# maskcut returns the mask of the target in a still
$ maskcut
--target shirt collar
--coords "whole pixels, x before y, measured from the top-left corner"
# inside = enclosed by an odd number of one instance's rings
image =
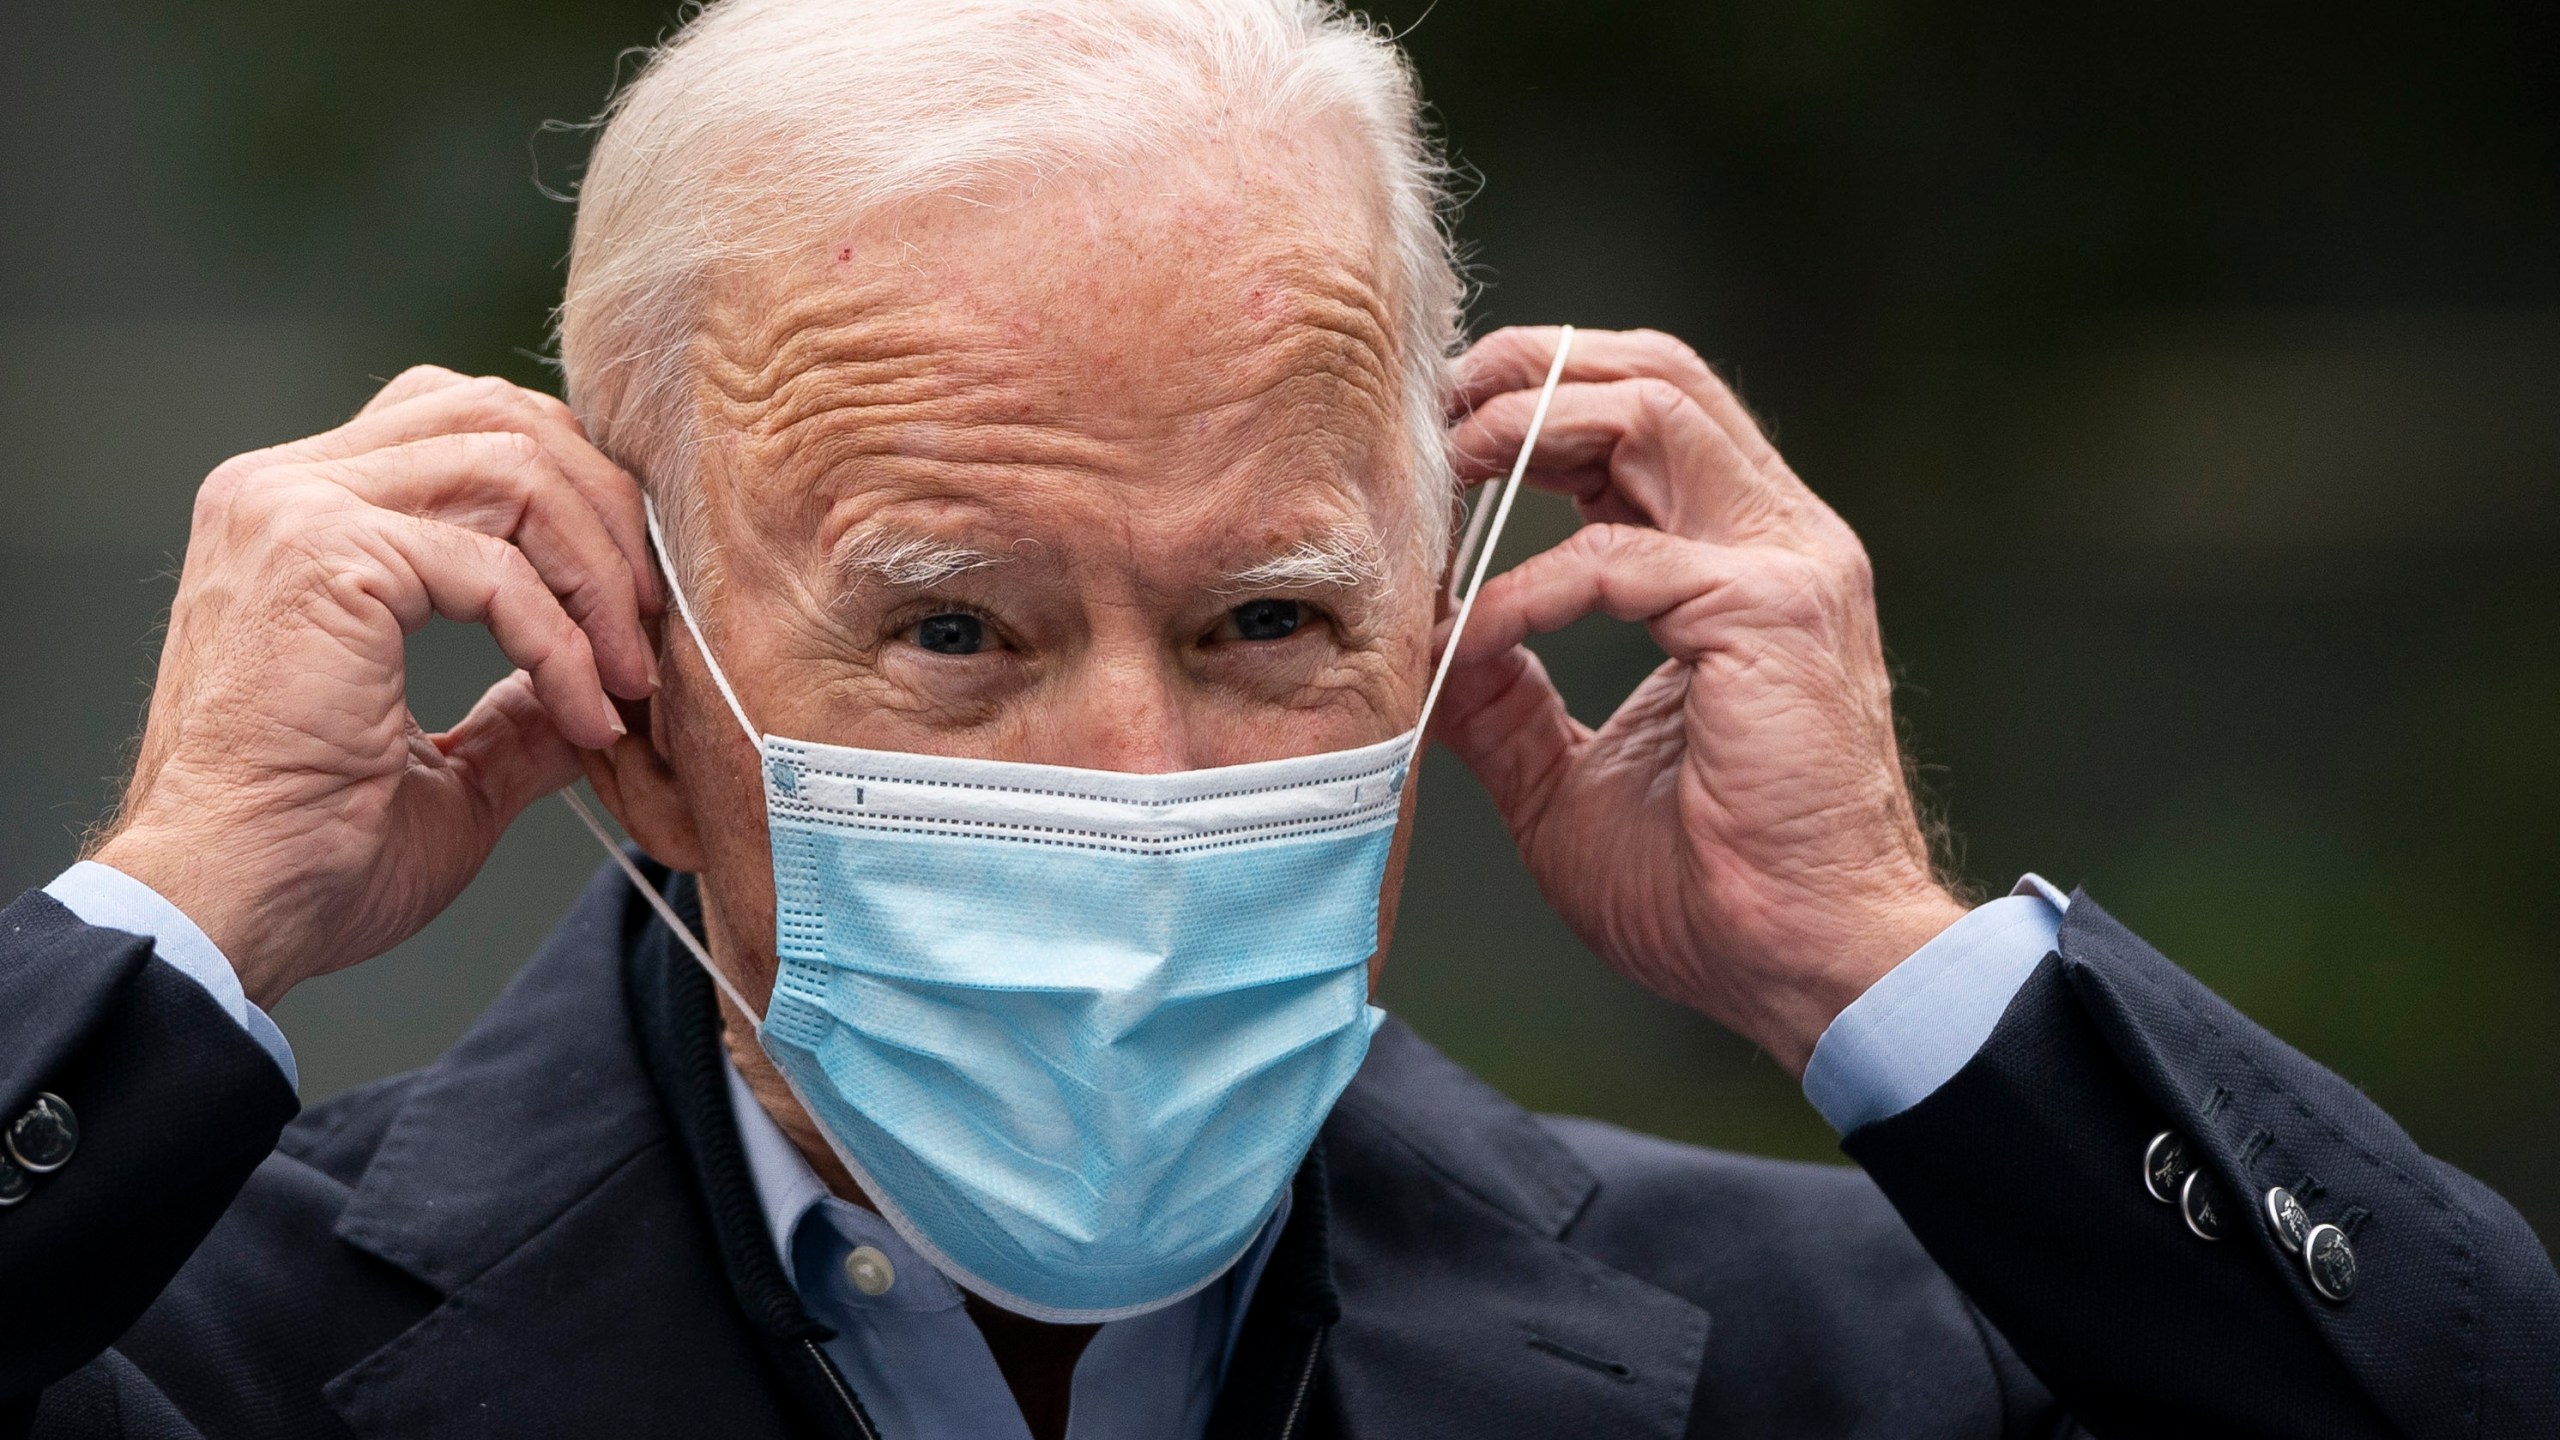
[[[754,1190],[776,1252],[790,1272],[794,1237],[803,1218],[821,1202],[832,1197],[826,1185],[755,1097],[735,1064],[724,1055],[723,1069],[731,1107]]]

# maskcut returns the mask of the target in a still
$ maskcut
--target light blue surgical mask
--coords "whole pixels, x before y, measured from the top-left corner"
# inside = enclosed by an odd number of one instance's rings
[[[849,1173],[900,1235],[954,1280],[1006,1309],[1051,1323],[1104,1322],[1172,1304],[1218,1279],[1257,1238],[1384,1015],[1366,1002],[1382,887],[1407,776],[1449,664],[1445,654],[1413,730],[1359,749],[1171,774],[1140,774],[869,750],[768,736],[750,721],[670,572],[677,609],[730,709],[761,756],[774,872],[778,973],[757,1039]],[[1463,628],[1562,369],[1569,327],[1538,399],[1521,457],[1498,495],[1476,509],[1452,576],[1471,573],[1456,614]],[[758,1015],[575,795],[569,798],[678,937],[746,1015]]]

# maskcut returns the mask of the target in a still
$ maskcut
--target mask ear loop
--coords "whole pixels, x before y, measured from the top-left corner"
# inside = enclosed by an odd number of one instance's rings
[[[671,552],[665,540],[653,501],[644,495],[644,518],[658,567],[675,602],[678,613],[719,692],[749,740],[761,757],[765,748],[763,736],[750,720],[728,679],[713,655],[694,616],[684,589],[672,569]]]
[[[1457,654],[1461,638],[1503,532],[1565,367],[1574,337],[1574,326],[1560,326],[1557,346],[1514,463],[1496,498],[1478,505],[1468,525],[1452,568],[1449,593],[1458,603],[1449,638],[1438,661],[1414,735],[1414,753],[1418,755],[1438,699]],[[1461,575],[1467,576],[1463,596],[1458,589]],[[1466,573],[1469,561],[1473,561],[1471,575]]]
[[[762,1012],[748,1001],[714,963],[701,941],[632,860],[621,843],[615,839],[596,812],[571,788],[559,793],[627,877],[631,884],[731,1002],[760,1028],[763,1022]]]
[[[571,787],[559,793],[624,874],[632,885],[731,1002],[760,1027],[764,1021],[761,1009],[749,1003],[727,976],[713,962],[702,941],[642,873],[596,812]],[[761,757],[765,748],[764,739],[749,720],[735,692],[704,639],[682,586],[675,575],[653,502],[644,496],[644,515],[655,558],[684,625],[726,704]]]

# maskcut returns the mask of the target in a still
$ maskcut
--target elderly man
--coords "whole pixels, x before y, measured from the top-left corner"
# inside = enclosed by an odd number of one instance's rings
[[[2546,1436],[2560,1432],[2560,1279],[2516,1213],[2076,896],[2037,882],[1970,912],[1935,879],[1898,761],[1864,554],[1704,364],[1662,335],[1502,331],[1451,363],[1460,301],[1413,86],[1391,44],[1312,0],[727,0],[691,21],[616,102],[582,196],[560,334],[570,402],[426,367],[400,376],[344,427],[226,463],[205,482],[130,793],[90,856],[0,922],[0,1431],[32,1435],[1643,1436]],[[1599,955],[1795,1068],[1864,1173],[1724,1156],[1515,1109],[1364,1002],[1386,950],[1425,714],[1499,802],[1543,892]],[[460,891],[512,817],[583,772],[639,848],[603,872],[493,1010],[438,1063],[295,1114],[291,1053],[263,1007],[412,935]],[[1525,450],[1527,482],[1574,498],[1587,527],[1464,599],[1457,501]],[[1667,659],[1605,725],[1579,726],[1520,641],[1596,611],[1646,625]],[[437,615],[486,626],[519,668],[449,732],[425,733],[404,704],[403,637]]]

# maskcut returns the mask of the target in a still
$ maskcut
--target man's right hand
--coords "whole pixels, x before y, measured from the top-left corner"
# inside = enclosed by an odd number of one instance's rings
[[[624,731],[610,696],[646,698],[657,681],[644,621],[660,604],[636,483],[592,445],[561,401],[503,382],[423,366],[398,376],[349,423],[319,436],[228,460],[201,487],[139,756],[118,818],[91,855],[151,886],[191,917],[232,961],[251,1000],[269,1007],[297,982],[379,955],[424,926],[462,890],[522,808],[577,775],[576,747],[604,748]],[[407,708],[404,639],[435,615],[486,626],[515,666],[452,730],[430,735]]]

